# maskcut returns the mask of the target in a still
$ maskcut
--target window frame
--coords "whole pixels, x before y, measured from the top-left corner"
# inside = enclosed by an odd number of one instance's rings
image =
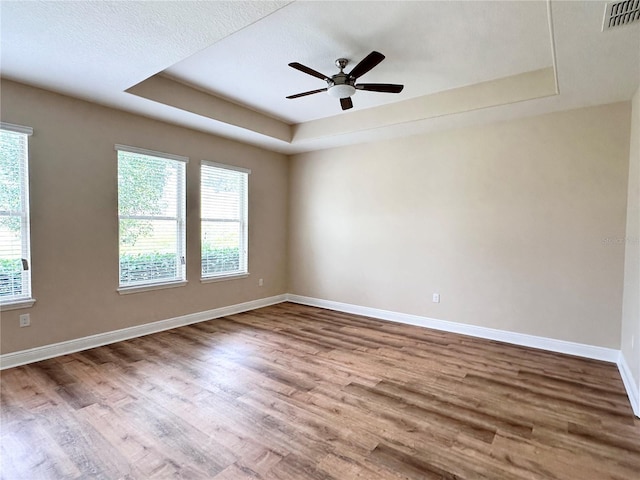
[[[201,160],[200,172],[200,274],[202,283],[208,283],[236,279],[245,278],[249,276],[249,253],[248,249],[249,243],[249,181],[251,170],[246,168],[205,160]],[[237,221],[240,225],[240,256],[239,263],[241,267],[236,271],[227,271],[219,273],[206,275],[203,274],[204,266],[203,243],[203,227],[205,223],[211,223],[223,221],[229,223],[229,219],[223,219],[207,218],[203,217],[203,172],[206,167],[216,169],[234,171],[245,175],[244,186],[240,201],[241,207],[240,217]]]
[[[119,181],[120,161],[120,152],[149,156],[162,160],[175,161],[179,168],[179,176],[176,180],[176,218],[163,215],[120,215],[120,189],[118,184],[117,192],[118,204],[117,210],[118,218],[118,286],[117,291],[121,295],[168,288],[179,287],[187,285],[187,259],[186,236],[186,202],[187,188],[186,184],[188,157],[136,147],[116,144],[114,149],[117,153],[118,175]],[[125,283],[121,283],[121,256],[122,252],[120,219],[165,220],[175,220],[178,231],[176,241],[176,259],[179,266],[179,275],[173,279],[162,279],[158,281],[149,281]]]
[[[20,170],[22,172],[20,202],[20,212],[6,212],[8,216],[20,216],[21,232],[20,239],[23,268],[21,277],[22,291],[27,293],[17,296],[0,298],[0,311],[4,311],[32,307],[36,300],[33,298],[32,285],[30,216],[29,166],[30,155],[29,150],[29,137],[33,135],[33,128],[4,122],[0,122],[0,130],[22,135],[24,136],[24,156]]]

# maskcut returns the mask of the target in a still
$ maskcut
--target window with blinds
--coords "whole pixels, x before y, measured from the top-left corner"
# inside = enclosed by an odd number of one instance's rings
[[[248,223],[248,178],[250,170],[203,161],[201,165],[201,279],[211,279],[244,274],[248,274]]]
[[[185,175],[188,158],[119,145],[116,146],[118,158],[119,260],[120,270],[119,283],[121,288],[149,286],[186,281],[185,212]]]
[[[31,128],[4,123],[0,123],[0,304],[5,305],[31,301],[30,250],[29,215],[28,164],[28,136],[33,133]]]

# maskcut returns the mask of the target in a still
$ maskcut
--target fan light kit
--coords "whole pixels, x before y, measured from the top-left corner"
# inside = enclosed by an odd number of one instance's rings
[[[386,57],[377,51],[373,51],[352,69],[350,73],[345,73],[344,68],[348,65],[348,60],[344,58],[340,58],[335,62],[340,70],[340,72],[330,77],[303,65],[297,62],[289,63],[291,67],[308,74],[326,81],[327,83],[327,88],[318,89],[297,94],[286,97],[288,99],[293,99],[326,91],[330,96],[340,99],[341,106],[344,111],[353,107],[352,101],[350,97],[355,94],[356,90],[360,90],[391,93],[400,93],[404,86],[396,84],[380,84],[382,83],[355,84],[356,80],[379,64]]]

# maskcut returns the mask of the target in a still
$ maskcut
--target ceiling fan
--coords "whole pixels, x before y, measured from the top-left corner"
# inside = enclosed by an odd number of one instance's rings
[[[374,50],[355,66],[348,74],[342,70],[348,65],[348,60],[344,58],[337,59],[335,63],[339,67],[340,72],[330,77],[303,65],[297,62],[289,63],[289,66],[303,72],[326,81],[328,86],[324,88],[300,93],[285,97],[288,99],[293,99],[326,91],[331,96],[340,99],[342,110],[346,110],[352,108],[353,104],[350,97],[358,90],[392,93],[400,93],[405,85],[376,83],[365,83],[355,84],[356,80],[379,64],[386,56]]]

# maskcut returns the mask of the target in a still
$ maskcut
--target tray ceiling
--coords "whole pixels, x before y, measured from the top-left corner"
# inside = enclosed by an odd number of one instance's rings
[[[1,1],[0,6],[1,35],[0,73],[3,77],[275,150],[290,153],[416,133],[629,99],[640,82],[640,23],[602,33],[601,26],[606,3],[597,1],[477,1],[229,2],[205,1],[183,2],[25,2]],[[340,56],[352,60],[347,71],[374,49],[388,58],[360,79],[364,82],[401,83],[406,86],[401,95],[358,91],[353,97],[354,109],[343,113],[337,100],[323,93],[288,101],[284,96],[326,86],[323,81],[287,67],[294,60],[328,75],[338,72],[333,62]]]

